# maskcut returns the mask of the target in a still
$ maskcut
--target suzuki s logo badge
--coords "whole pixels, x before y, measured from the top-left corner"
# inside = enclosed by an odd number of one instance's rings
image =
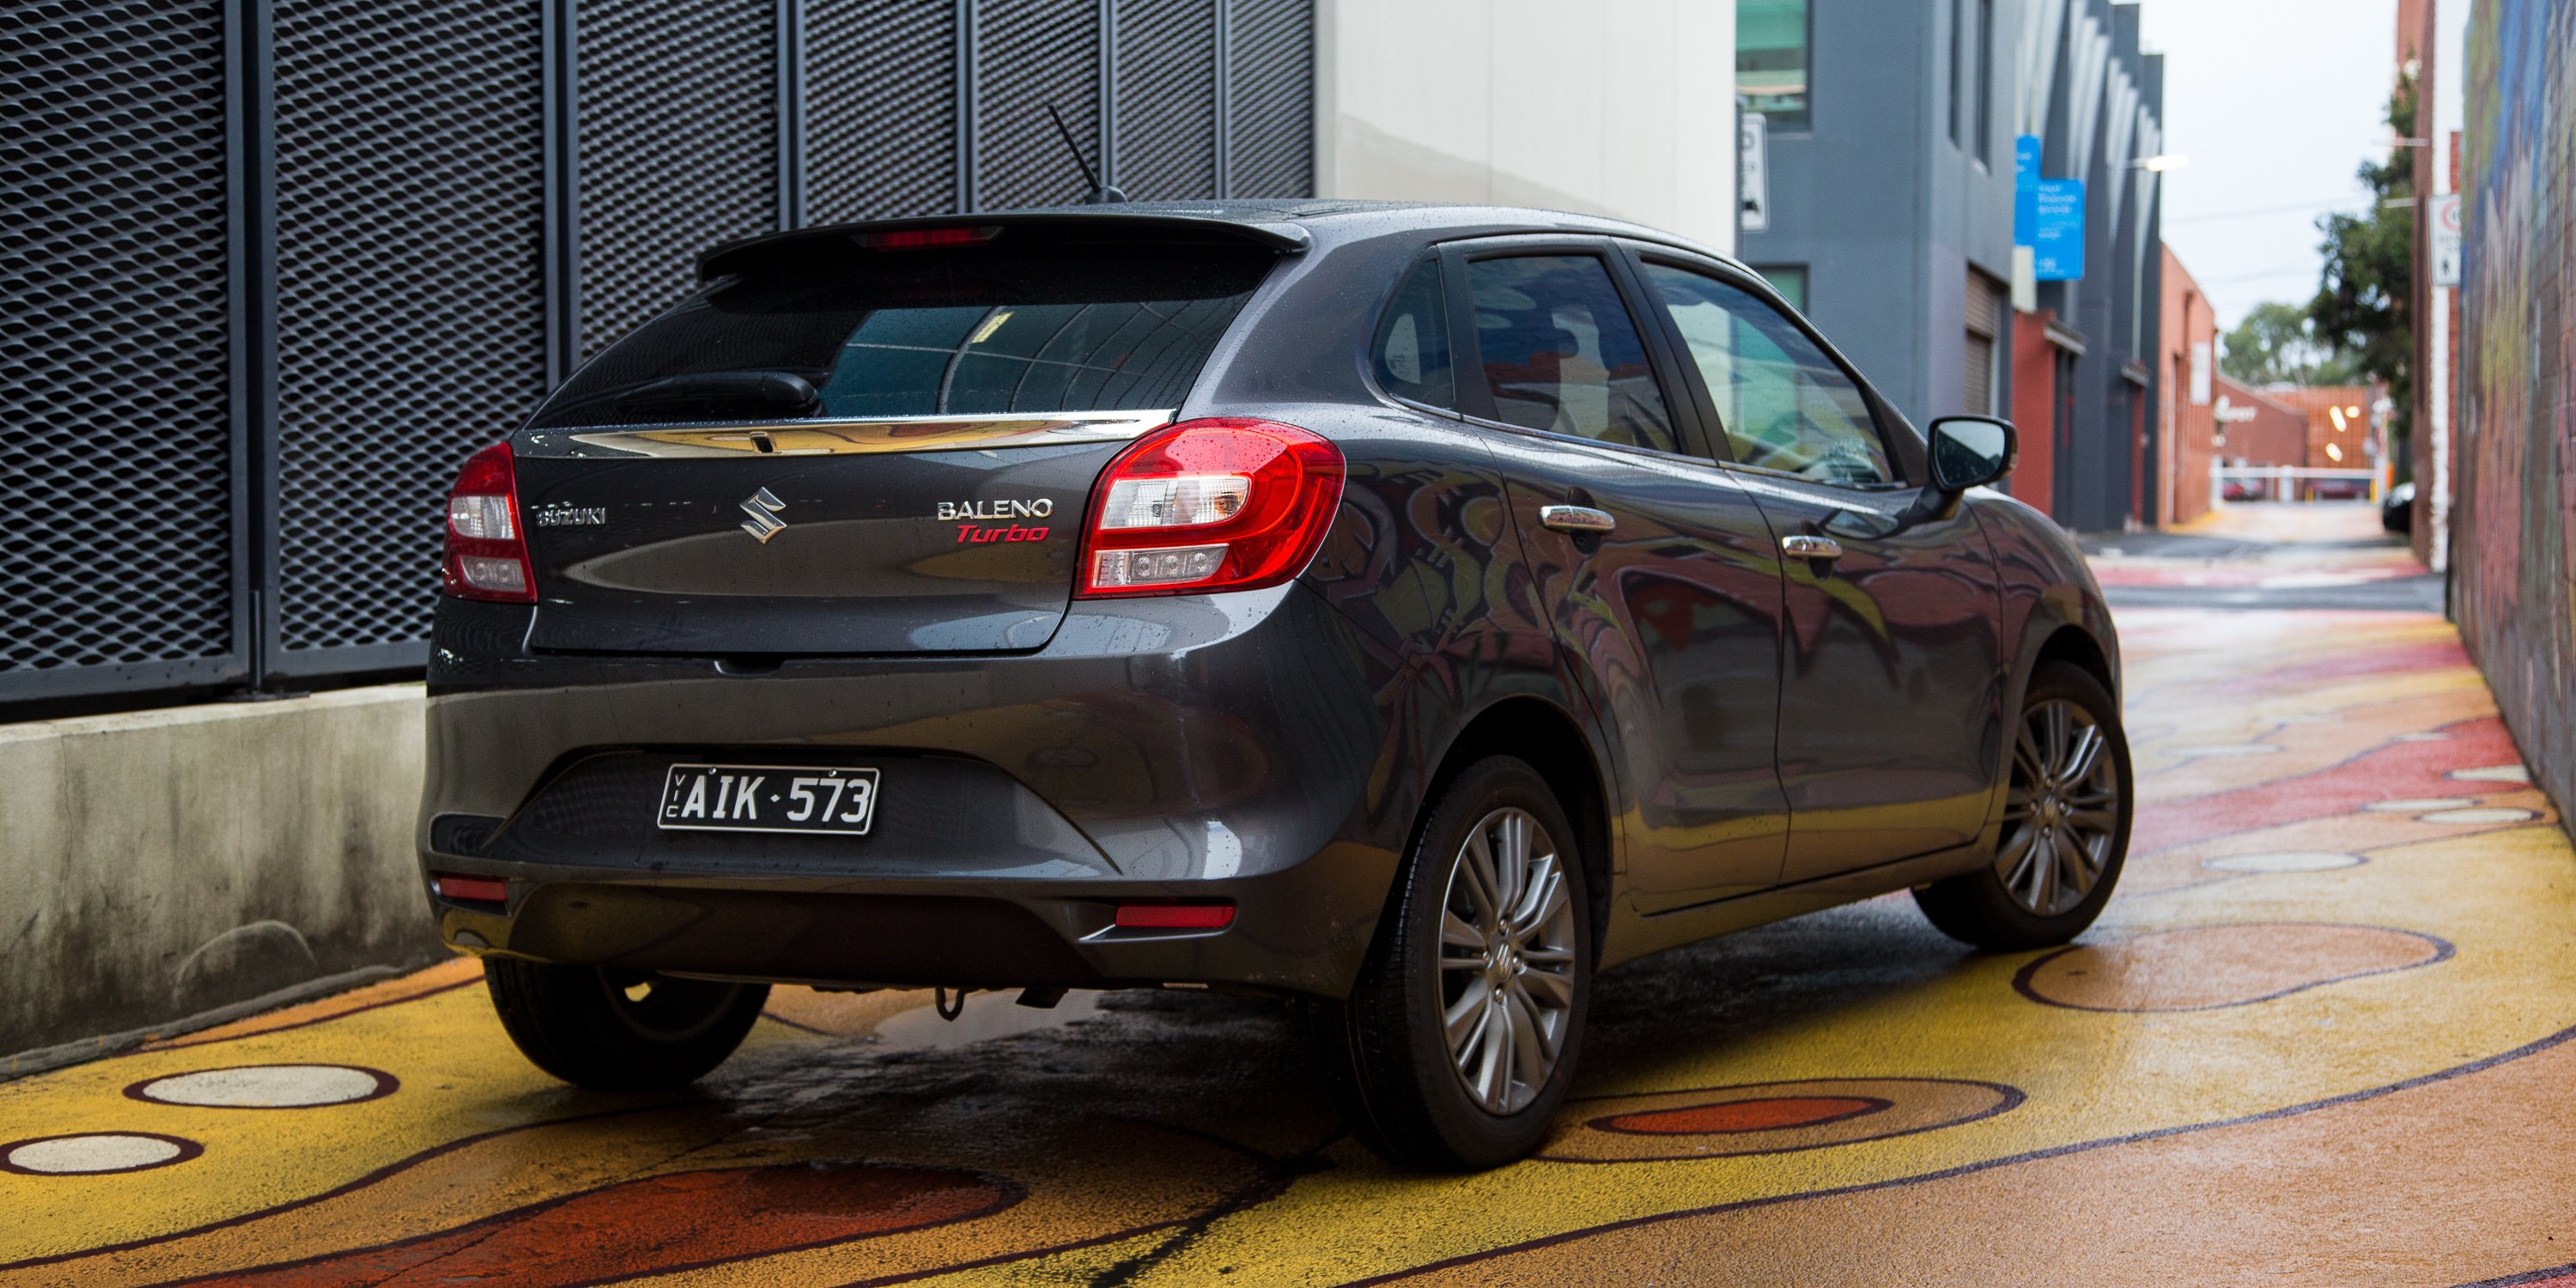
[[[777,515],[786,504],[764,487],[740,503],[739,509],[749,517],[739,527],[757,541],[765,544],[787,526]]]

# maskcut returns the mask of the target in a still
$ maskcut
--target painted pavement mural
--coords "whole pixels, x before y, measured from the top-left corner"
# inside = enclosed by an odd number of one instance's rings
[[[466,961],[0,1088],[0,1287],[214,1282],[247,1285],[891,1284],[2213,1283],[2576,1284],[2576,858],[2449,627],[2428,613],[2123,609],[2143,812],[2129,874],[2102,924],[2068,949],[1978,956],[1937,936],[1901,894],[1679,951],[1603,976],[1584,1078],[1540,1158],[1478,1177],[1394,1174],[1342,1136],[1272,1004],[1197,993],[1118,993],[1039,1013],[986,994],[944,1026],[921,994],[782,991],[741,1056],[684,1097],[576,1093],[537,1074],[508,1046]],[[2111,591],[2249,574],[2145,558],[2102,564]],[[2321,545],[2276,576],[2383,577],[2381,552]]]

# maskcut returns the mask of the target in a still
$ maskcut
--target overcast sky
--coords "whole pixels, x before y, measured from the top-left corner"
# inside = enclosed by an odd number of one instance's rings
[[[2165,54],[2165,149],[2188,156],[2188,167],[2165,175],[2164,237],[2213,302],[2222,327],[2232,326],[2251,306],[2270,299],[2304,304],[2318,289],[2317,218],[2328,210],[2361,211],[2367,202],[2354,172],[2365,157],[2386,154],[2373,143],[2391,136],[2382,119],[2394,76],[2395,0],[2144,0],[2141,15],[2144,47]],[[2467,0],[2443,0],[2446,10]]]

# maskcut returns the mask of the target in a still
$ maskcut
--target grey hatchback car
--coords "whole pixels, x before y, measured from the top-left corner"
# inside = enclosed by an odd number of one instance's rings
[[[2111,619],[2075,548],[2041,515],[1988,487],[2011,468],[2012,427],[1980,416],[1913,426],[1752,272],[1686,241],[1629,223],[1516,209],[1306,201],[1090,207],[818,227],[745,240],[704,254],[699,289],[604,350],[457,478],[431,664],[421,868],[447,943],[481,957],[503,1025],[536,1065],[591,1088],[672,1087],[713,1069],[756,1022],[770,987],[1009,989],[1036,1006],[1076,989],[1199,986],[1287,998],[1363,1139],[1419,1167],[1489,1167],[1535,1147],[1576,1070],[1594,971],[1716,934],[1904,888],[1942,931],[1995,950],[2062,943],[2095,919],[2121,870],[2134,804]]]

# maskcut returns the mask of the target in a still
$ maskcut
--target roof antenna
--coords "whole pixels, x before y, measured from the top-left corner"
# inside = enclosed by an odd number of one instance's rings
[[[1123,203],[1128,199],[1120,189],[1103,185],[1078,146],[1056,107],[1051,103],[1045,107],[1090,189],[1083,204],[1100,204]]]

